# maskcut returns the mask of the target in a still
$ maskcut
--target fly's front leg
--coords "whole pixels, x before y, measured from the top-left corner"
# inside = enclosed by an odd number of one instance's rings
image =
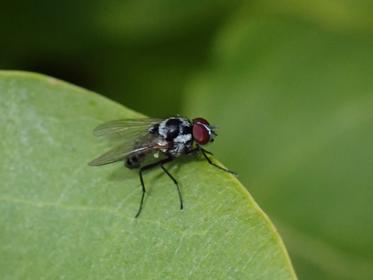
[[[188,155],[192,155],[196,154],[202,150],[207,154],[209,155],[213,155],[213,153],[209,151],[203,149],[202,147],[198,146],[192,149],[185,153]]]
[[[212,162],[212,161],[208,156],[208,154],[212,155],[213,154],[209,152],[201,147],[199,147],[200,150],[203,155],[210,165],[211,165],[221,170],[232,174],[236,176],[239,175],[235,172],[230,170],[216,164],[217,163]]]

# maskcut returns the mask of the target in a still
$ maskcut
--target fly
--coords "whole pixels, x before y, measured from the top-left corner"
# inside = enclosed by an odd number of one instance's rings
[[[90,162],[89,165],[94,166],[99,166],[121,161],[123,161],[125,166],[130,169],[138,169],[142,192],[139,208],[135,217],[138,217],[142,211],[146,190],[143,177],[143,172],[156,167],[160,167],[176,186],[180,203],[180,209],[183,209],[183,201],[181,191],[178,182],[169,171],[165,168],[165,164],[183,156],[201,153],[209,164],[226,172],[236,174],[227,169],[216,164],[207,156],[212,154],[204,149],[203,146],[214,141],[216,134],[214,127],[210,125],[208,121],[202,118],[196,118],[192,120],[182,117],[176,116],[163,119],[152,119],[148,118],[140,119],[127,119],[111,121],[100,125],[94,129],[94,135],[100,137],[117,138],[121,141],[120,145],[112,149]],[[149,162],[149,158],[153,159]]]

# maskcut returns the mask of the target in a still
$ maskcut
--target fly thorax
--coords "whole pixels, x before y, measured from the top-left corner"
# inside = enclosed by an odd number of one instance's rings
[[[159,125],[159,135],[168,142],[169,146],[167,152],[174,156],[178,156],[184,153],[188,149],[190,148],[192,141],[192,124],[187,119],[176,117],[172,117],[174,118],[169,118],[163,121]]]

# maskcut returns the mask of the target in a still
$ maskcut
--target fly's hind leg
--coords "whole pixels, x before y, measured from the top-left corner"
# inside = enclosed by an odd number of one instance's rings
[[[136,215],[135,216],[136,219],[140,214],[142,210],[144,199],[145,194],[146,190],[143,178],[143,176],[142,172],[144,171],[143,168],[140,168],[139,171],[139,175],[142,189],[142,193],[140,203],[139,208]]]

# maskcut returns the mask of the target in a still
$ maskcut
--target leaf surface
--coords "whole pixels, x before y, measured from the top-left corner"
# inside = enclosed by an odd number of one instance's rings
[[[4,279],[220,279],[274,279],[294,279],[295,275],[280,237],[270,222],[236,178],[211,167],[205,161],[196,159],[184,159],[168,167],[169,171],[180,181],[186,209],[180,212],[176,189],[172,182],[157,169],[144,175],[148,192],[141,217],[134,219],[141,193],[137,172],[123,168],[122,163],[99,167],[90,167],[87,163],[107,148],[107,143],[101,143],[93,137],[92,130],[100,123],[114,119],[139,117],[140,115],[98,95],[49,77],[21,72],[0,72],[0,157],[1,161],[0,176],[0,273]]]

